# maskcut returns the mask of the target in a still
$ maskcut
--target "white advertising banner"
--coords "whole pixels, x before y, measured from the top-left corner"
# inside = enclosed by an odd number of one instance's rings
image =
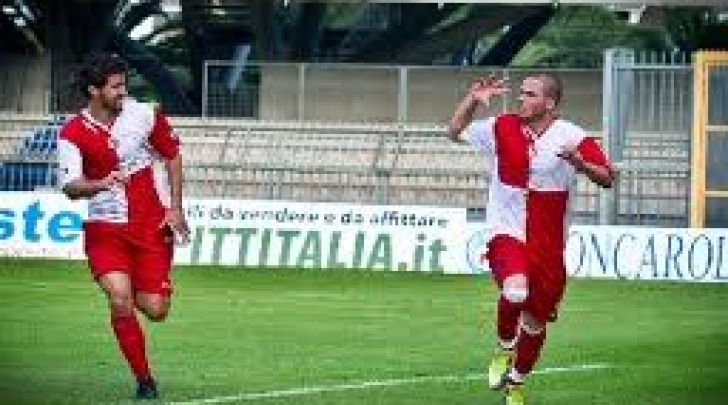
[[[71,201],[59,194],[48,193],[44,194],[21,192],[1,192],[0,197],[0,256],[13,257],[38,257],[80,259],[84,257],[82,242],[82,222],[86,215],[86,202]]]
[[[404,206],[373,206],[345,204],[190,199],[185,204],[192,235],[191,244],[176,247],[175,262],[181,264],[216,264],[232,266],[359,269],[477,274],[490,272],[480,258],[485,248],[483,223],[467,223],[464,209]],[[571,226],[565,256],[568,273],[575,277],[712,282],[728,282],[728,229],[679,229],[603,226]],[[1,192],[0,197],[0,256],[84,259],[82,222],[86,215],[86,202],[72,202],[60,194],[43,194],[23,192]]]
[[[260,267],[270,266],[279,267],[327,268],[438,272],[458,271],[457,267],[466,235],[466,212],[461,209],[402,206],[373,206],[346,204],[306,203],[275,201],[189,200],[186,205],[192,235],[190,244],[176,250],[176,262],[190,264],[218,264]]]
[[[665,280],[708,282],[728,282],[728,229],[688,229],[652,228],[620,226],[570,226],[565,256],[567,272],[574,277],[621,279]],[[468,223],[469,235],[466,245],[463,268],[472,273],[486,273],[490,271],[479,259],[485,247],[483,223]]]

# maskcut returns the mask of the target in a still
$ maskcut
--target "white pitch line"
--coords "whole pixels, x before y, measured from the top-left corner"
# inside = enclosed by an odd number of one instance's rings
[[[475,373],[461,376],[452,375],[432,376],[425,376],[397,379],[378,380],[336,385],[302,387],[280,390],[238,394],[234,395],[192,400],[179,402],[169,402],[168,405],[195,405],[229,403],[239,401],[307,395],[330,392],[337,392],[351,390],[360,390],[375,387],[388,387],[433,382],[456,382],[476,380],[485,380],[485,373]],[[579,372],[610,368],[613,366],[606,364],[587,364],[562,367],[547,368],[536,370],[531,374],[550,374],[566,372]]]

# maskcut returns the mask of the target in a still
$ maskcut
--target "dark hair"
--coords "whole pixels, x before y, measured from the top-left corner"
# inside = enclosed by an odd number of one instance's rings
[[[77,83],[82,93],[88,97],[89,96],[88,87],[91,86],[99,88],[104,86],[109,76],[116,74],[124,74],[128,71],[127,64],[117,54],[103,53],[99,53],[91,55],[85,59],[83,65],[77,75]]]

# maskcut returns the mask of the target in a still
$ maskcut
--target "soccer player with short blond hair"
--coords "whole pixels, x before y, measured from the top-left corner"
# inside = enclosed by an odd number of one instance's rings
[[[555,319],[557,307],[562,298],[566,280],[564,253],[567,234],[569,199],[574,190],[577,174],[585,174],[593,183],[610,188],[615,177],[611,165],[594,138],[577,125],[558,117],[558,108],[562,93],[561,81],[550,73],[527,76],[520,85],[519,106],[516,112],[478,120],[472,119],[478,106],[487,106],[492,96],[506,94],[509,90],[505,80],[492,77],[479,80],[473,84],[454,112],[449,125],[449,135],[455,141],[469,143],[482,153],[492,171],[486,213],[487,242],[485,255],[500,292],[497,305],[497,330],[499,349],[488,368],[489,387],[502,390],[507,405],[521,405],[526,402],[521,385],[536,363],[545,339],[547,322]]]

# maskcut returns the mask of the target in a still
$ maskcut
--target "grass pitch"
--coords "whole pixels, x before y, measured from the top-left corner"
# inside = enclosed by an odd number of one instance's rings
[[[488,277],[382,272],[294,270],[244,270],[220,267],[181,267],[176,270],[174,302],[170,318],[163,324],[145,323],[152,366],[159,381],[162,397],[157,403],[332,404],[382,404],[403,405],[499,404],[500,398],[479,379],[493,347],[493,320],[495,291]],[[537,368],[544,373],[531,376],[526,388],[529,404],[728,404],[728,286],[653,282],[570,280],[559,321],[549,327],[547,345]],[[115,344],[109,327],[105,297],[91,281],[84,263],[0,258],[0,398],[3,404],[83,404],[132,403],[133,380]],[[570,367],[605,365],[609,367],[578,372]]]

